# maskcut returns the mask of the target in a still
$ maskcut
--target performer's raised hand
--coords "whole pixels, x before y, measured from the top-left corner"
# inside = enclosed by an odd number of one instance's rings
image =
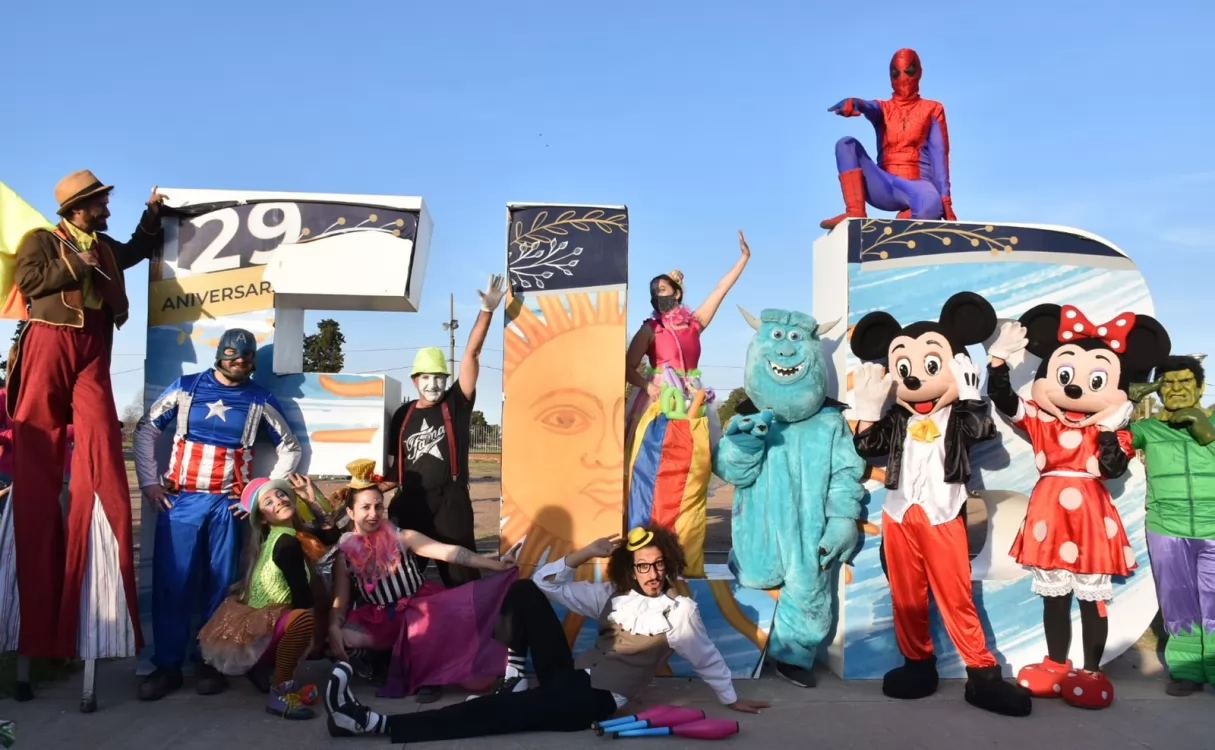
[[[168,499],[165,488],[159,484],[152,484],[141,488],[141,492],[148,503],[155,511],[168,511],[172,506]]]
[[[858,99],[850,97],[842,100],[828,109],[828,111],[844,117],[851,117],[861,115],[861,107]]]
[[[973,401],[982,400],[979,388],[979,369],[966,354],[958,353],[948,363],[956,382],[959,401]]]
[[[992,359],[1006,362],[1014,355],[1026,349],[1028,345],[1027,333],[1025,328],[1020,322],[1013,321],[1002,324],[996,340],[988,350],[989,355]]]
[[[742,699],[738,699],[733,703],[727,705],[727,707],[735,711],[746,713],[755,714],[761,713],[763,709],[770,707],[771,703],[763,701],[754,701]]]
[[[493,313],[500,304],[506,293],[506,289],[503,275],[492,274],[489,279],[486,292],[478,291],[482,304],[482,311]]]
[[[883,408],[893,386],[893,376],[880,364],[873,362],[861,363],[854,375],[853,380],[854,401],[853,414],[857,421],[873,423],[881,419]]]
[[[587,545],[584,549],[592,558],[605,558],[610,556],[619,547],[623,540],[620,534],[614,534],[614,535],[598,539]]]
[[[168,197],[158,192],[158,186],[155,186],[146,204],[149,211],[154,215],[158,214],[161,206]]]
[[[747,242],[746,241],[742,230],[740,229],[738,233],[741,255],[745,258],[751,258],[751,251]]]

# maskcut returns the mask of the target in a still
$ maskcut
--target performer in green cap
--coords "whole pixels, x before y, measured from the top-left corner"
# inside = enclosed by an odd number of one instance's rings
[[[468,461],[471,417],[475,401],[480,355],[494,312],[507,292],[502,275],[491,275],[486,292],[478,291],[482,304],[481,311],[472,329],[455,383],[449,384],[450,375],[442,350],[433,347],[419,350],[410,374],[420,398],[407,401],[398,408],[392,419],[389,432],[389,463],[385,478],[400,485],[389,506],[389,516],[398,527],[416,530],[438,541],[475,550],[474,520],[469,489]],[[451,587],[479,578],[479,570],[437,561],[440,575],[445,585]]]
[[[1147,475],[1146,538],[1164,623],[1169,635],[1164,656],[1172,679],[1165,689],[1170,695],[1183,696],[1202,691],[1206,683],[1215,684],[1215,426],[1199,403],[1205,388],[1205,373],[1197,357],[1172,356],[1156,369],[1156,380],[1137,394],[1141,399],[1148,392],[1158,391],[1164,409],[1152,417],[1131,422],[1128,428],[1131,437],[1128,453],[1142,449]]]

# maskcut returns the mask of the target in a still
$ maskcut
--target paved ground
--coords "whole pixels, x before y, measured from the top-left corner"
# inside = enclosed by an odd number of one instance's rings
[[[644,696],[647,704],[666,703],[702,707],[710,716],[740,719],[741,734],[726,740],[734,745],[879,750],[970,750],[978,747],[1054,750],[1112,750],[1152,748],[1215,750],[1215,691],[1183,698],[1166,697],[1157,664],[1142,671],[1124,663],[1110,672],[1119,692],[1115,705],[1103,712],[1086,712],[1055,701],[1036,701],[1033,716],[1021,720],[994,716],[965,705],[960,681],[944,681],[938,694],[921,702],[901,702],[884,698],[876,681],[844,682],[821,670],[819,687],[804,691],[772,676],[738,683],[741,697],[772,701],[772,707],[757,717],[735,714],[716,704],[707,687],[697,681],[667,678],[658,681]],[[153,705],[136,701],[132,661],[103,664],[98,679],[99,712],[84,716],[77,711],[78,681],[45,687],[33,703],[0,702],[0,717],[17,721],[17,750],[72,748],[115,748],[213,750],[230,745],[244,748],[308,748],[380,745],[385,739],[338,740],[328,737],[322,718],[304,722],[286,722],[263,713],[263,698],[242,680],[221,696],[203,698],[186,689]],[[579,734],[538,734],[432,743],[424,747],[499,750],[592,748],[602,740],[587,732]],[[410,698],[393,701],[376,700],[371,687],[355,688],[363,701],[384,712],[426,711]],[[695,747],[699,741],[675,738],[632,739],[636,747]],[[324,675],[321,661],[309,666],[316,676]],[[451,695],[446,701],[462,700],[464,695]]]

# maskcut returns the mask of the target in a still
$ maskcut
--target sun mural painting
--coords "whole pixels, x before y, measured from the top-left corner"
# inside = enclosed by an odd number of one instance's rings
[[[518,559],[525,572],[580,548],[595,539],[620,532],[624,507],[624,424],[625,390],[620,386],[627,332],[627,215],[624,208],[512,205],[508,266],[511,283],[504,336],[502,494],[500,539],[503,552],[522,541]],[[578,579],[591,579],[600,574],[593,563],[578,570]]]

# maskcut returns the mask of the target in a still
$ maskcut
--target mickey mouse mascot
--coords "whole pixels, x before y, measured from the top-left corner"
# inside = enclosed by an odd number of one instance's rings
[[[1017,562],[1033,570],[1033,591],[1044,598],[1043,622],[1049,655],[1040,663],[1021,668],[1017,680],[1037,697],[1061,697],[1071,705],[1093,709],[1107,708],[1114,700],[1113,683],[1099,670],[1108,632],[1105,602],[1113,597],[1112,576],[1126,576],[1138,565],[1119,515],[1102,480],[1121,477],[1130,460],[1117,432],[1127,424],[1134,406],[1127,395],[1131,376],[1144,374],[1168,355],[1171,341],[1163,327],[1152,317],[1126,312],[1103,324],[1093,324],[1073,305],[1042,304],[1030,309],[1016,322],[1005,323],[990,350],[987,389],[992,403],[1030,440],[1041,477],[1031,493],[1026,518],[1010,552]],[[1025,349],[1041,359],[1028,400],[1019,398],[1011,384],[1007,360]],[[1068,657],[1071,639],[1071,600],[1079,599],[1083,644],[1084,669],[1074,669]]]
[[[1001,669],[988,647],[973,599],[965,517],[970,447],[998,436],[988,405],[980,396],[978,370],[964,347],[986,341],[996,329],[996,314],[987,300],[971,292],[959,292],[945,302],[938,322],[922,321],[903,327],[887,312],[871,312],[860,320],[851,334],[851,351],[864,362],[854,380],[857,453],[868,459],[887,458],[886,489],[882,527],[882,562],[891,586],[896,638],[906,663],[884,675],[883,692],[892,698],[919,699],[935,693],[939,682],[929,625],[929,589],[933,594],[946,629],[967,667],[966,701],[977,707],[1003,715],[1026,716],[1032,712],[1030,692],[1001,678]],[[895,405],[881,414],[893,384]],[[878,360],[889,362],[889,374]]]

